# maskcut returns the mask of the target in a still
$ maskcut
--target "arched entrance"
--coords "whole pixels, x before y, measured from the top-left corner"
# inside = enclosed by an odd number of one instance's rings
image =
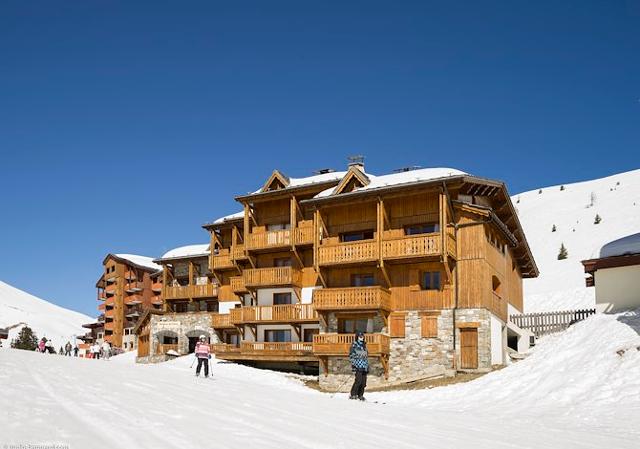
[[[193,353],[195,349],[196,343],[198,342],[200,335],[204,335],[206,337],[206,341],[210,343],[210,334],[207,330],[195,329],[189,331],[185,334],[188,340],[188,353]]]

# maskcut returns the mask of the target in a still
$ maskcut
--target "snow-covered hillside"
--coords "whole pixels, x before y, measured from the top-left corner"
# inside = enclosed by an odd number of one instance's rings
[[[600,248],[608,242],[640,231],[640,169],[595,180],[565,185],[562,191],[560,185],[542,188],[515,195],[512,198],[541,274],[537,279],[525,280],[525,312],[532,312],[595,307],[594,289],[585,287],[585,275],[581,260],[598,257]],[[556,259],[562,243],[568,251],[568,258],[564,260]],[[594,224],[596,215],[600,215],[601,223]],[[557,231],[551,232],[554,225]]]
[[[83,335],[87,330],[82,328],[82,324],[96,321],[89,316],[70,310],[61,307],[29,294],[10,285],[0,281],[0,327],[12,327],[9,332],[9,342],[18,334],[24,323],[31,327],[39,338],[44,336],[52,340],[56,350],[67,341],[72,341],[74,335]]]
[[[117,356],[108,361],[64,357],[10,349],[0,350],[0,434],[4,443],[55,442],[75,447],[112,448],[258,447],[263,448],[299,447],[304,448],[469,448],[635,448],[640,438],[640,351],[636,350],[640,337],[627,323],[640,326],[638,315],[596,315],[572,327],[568,332],[542,339],[530,358],[468,383],[427,390],[367,394],[369,402],[349,401],[345,394],[331,395],[306,388],[300,381],[285,374],[228,363],[213,363],[213,379],[194,378],[190,355],[157,365],[136,365],[132,353]]]

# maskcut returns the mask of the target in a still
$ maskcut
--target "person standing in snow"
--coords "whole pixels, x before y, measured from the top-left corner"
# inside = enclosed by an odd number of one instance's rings
[[[59,355],[64,355],[64,348],[61,346],[59,350]]]
[[[96,341],[91,347],[91,351],[94,359],[99,359],[100,357],[100,346]]]
[[[38,344],[38,348],[39,352],[44,353],[45,351],[46,343],[44,337],[43,337]]]
[[[55,353],[55,349],[54,348],[51,340],[47,340],[45,344],[45,348],[46,350],[49,354],[53,354]]]
[[[105,341],[104,341],[102,345],[103,360],[109,360],[109,359],[111,355],[111,348],[109,342]]]
[[[367,375],[369,369],[368,356],[368,352],[363,332],[357,332],[355,341],[352,343],[349,354],[349,359],[352,365],[352,369],[355,373],[355,378],[351,390],[349,399],[358,399],[364,402],[364,391],[366,387]]]
[[[199,341],[196,345],[195,350],[195,355],[198,360],[198,364],[196,370],[196,376],[199,376],[202,367],[204,364],[204,369],[205,377],[209,377],[209,359],[211,358],[210,351],[210,345],[206,341],[206,336],[200,334]]]
[[[79,349],[77,345],[75,345],[73,349],[74,355],[74,357],[78,357],[78,355]]]
[[[71,356],[71,351],[72,347],[70,342],[68,341],[65,346],[65,351],[64,355],[67,356]]]

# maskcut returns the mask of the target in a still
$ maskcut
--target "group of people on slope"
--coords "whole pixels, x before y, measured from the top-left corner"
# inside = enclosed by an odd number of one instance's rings
[[[98,359],[102,358],[104,360],[109,360],[112,354],[112,349],[110,343],[105,341],[101,344],[96,342],[89,347],[89,354],[86,356],[89,358]]]
[[[51,340],[44,337],[37,344],[36,351],[44,353],[56,354],[53,344]],[[77,346],[72,346],[72,344],[68,341],[65,345],[60,347],[57,354],[71,357],[72,353],[77,358],[79,349]]]

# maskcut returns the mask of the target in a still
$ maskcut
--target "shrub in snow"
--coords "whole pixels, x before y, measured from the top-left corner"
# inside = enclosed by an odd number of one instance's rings
[[[542,193],[542,189],[539,189],[538,194],[541,194]]]
[[[561,185],[560,187],[560,191],[564,191],[565,189],[564,185]]]
[[[11,342],[11,347],[17,349],[29,350],[31,351],[35,350],[38,344],[38,340],[36,335],[35,335],[30,327],[26,326],[21,329],[21,330],[17,337]]]
[[[552,232],[556,232],[556,226],[555,223],[552,227]]]
[[[558,260],[562,260],[567,259],[568,255],[568,252],[566,248],[562,242],[557,258]]]
[[[596,215],[594,219],[594,224],[598,224],[602,221],[600,216],[598,215],[600,214],[596,214]]]

